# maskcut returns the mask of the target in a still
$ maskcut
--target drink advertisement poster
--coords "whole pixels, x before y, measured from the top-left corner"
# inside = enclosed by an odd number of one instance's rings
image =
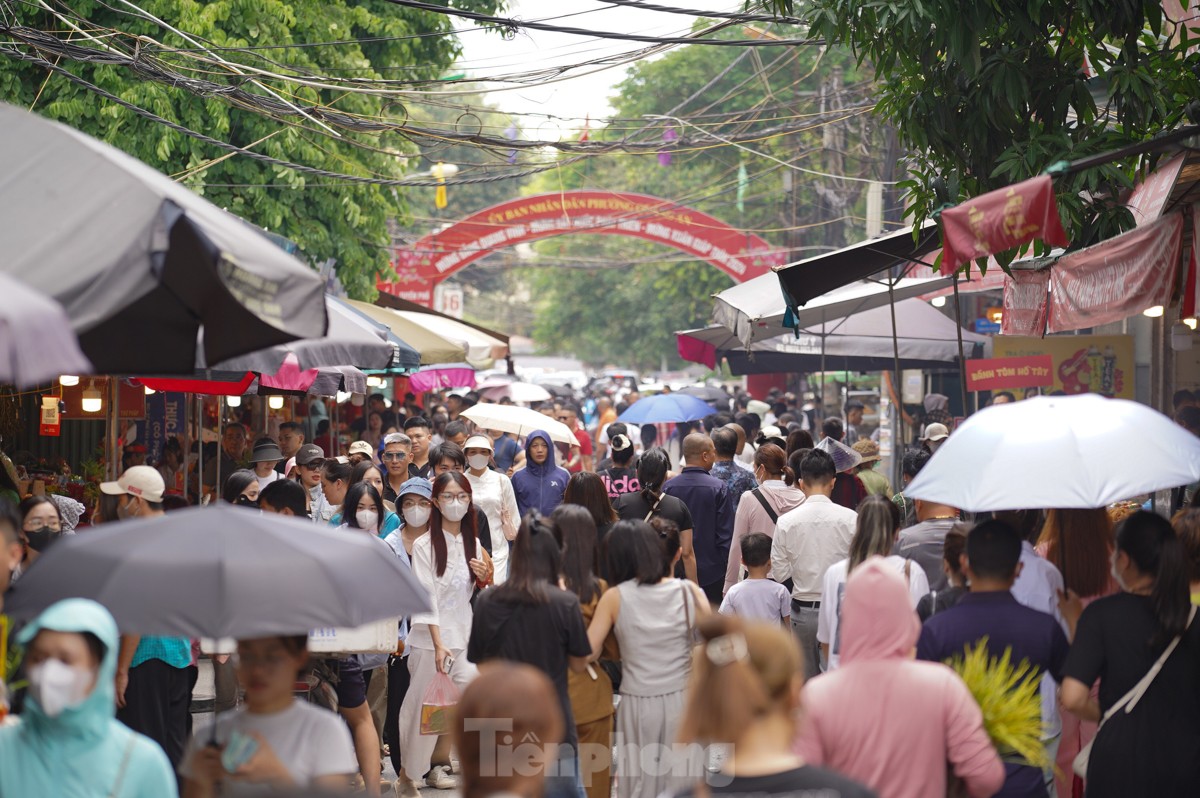
[[[1043,393],[1061,391],[1069,395],[1092,392],[1111,397],[1133,399],[1135,366],[1133,336],[1115,335],[1050,336],[1043,338],[1000,335],[994,338],[993,358],[1026,358],[1036,356],[1051,356],[1053,383],[1041,389]]]

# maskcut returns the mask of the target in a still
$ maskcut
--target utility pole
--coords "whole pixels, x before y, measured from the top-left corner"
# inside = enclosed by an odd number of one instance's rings
[[[844,232],[846,227],[844,218],[849,202],[845,181],[832,177],[827,177],[816,183],[815,189],[822,200],[827,219],[839,219],[824,226],[824,244],[833,247],[841,247],[845,242]],[[844,121],[832,121],[823,126],[823,147],[825,154],[825,171],[831,175],[844,175],[844,154],[846,147],[846,126]],[[833,67],[829,77],[822,89],[822,114],[832,114],[844,108],[843,68],[838,65]]]

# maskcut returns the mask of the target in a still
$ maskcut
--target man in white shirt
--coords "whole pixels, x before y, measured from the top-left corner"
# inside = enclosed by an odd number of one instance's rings
[[[805,659],[805,678],[810,679],[822,671],[817,634],[824,573],[833,564],[848,557],[850,544],[856,529],[857,513],[833,503],[830,498],[834,485],[836,469],[833,459],[824,451],[815,448],[801,461],[800,488],[808,496],[804,503],[779,518],[773,541],[771,558],[773,578],[777,581],[793,580],[791,609],[793,630],[799,640]]]

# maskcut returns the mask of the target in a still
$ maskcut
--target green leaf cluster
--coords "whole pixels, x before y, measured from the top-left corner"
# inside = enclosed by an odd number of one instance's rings
[[[1141,141],[1181,124],[1200,90],[1200,54],[1187,52],[1194,43],[1164,20],[1160,0],[985,0],[966,4],[955,0],[814,0],[774,0],[769,5],[778,13],[799,10],[811,24],[810,34],[852,49],[861,64],[874,69],[879,83],[879,115],[896,126],[903,141],[912,151],[912,181],[906,185],[918,223],[942,207],[1036,175],[1057,161],[1077,159]],[[1065,225],[1075,247],[1085,246],[1131,225],[1131,218],[1113,200],[1133,182],[1133,161],[1092,169],[1055,183]]]
[[[36,65],[0,59],[0,98],[57,119],[120,148],[182,182],[224,208],[297,243],[313,263],[335,258],[338,276],[353,297],[373,298],[376,273],[387,269],[390,251],[389,218],[406,216],[405,191],[305,175],[227,153],[155,123],[97,97],[61,76],[49,76]],[[399,7],[379,0],[138,0],[141,8],[218,50],[222,59],[290,75],[304,71],[348,77],[434,79],[453,63],[460,49],[448,16]],[[180,88],[144,80],[123,67],[64,61],[59,65],[134,104],[195,131],[284,160],[349,175],[394,178],[412,170],[406,160],[414,148],[396,134],[331,136],[297,115],[294,127],[228,104],[220,99],[195,96]],[[95,25],[125,32],[109,41],[132,49],[135,36],[147,36],[181,53],[157,53],[178,69],[197,70],[207,79],[234,78],[217,66],[197,63],[194,45],[121,7],[91,0],[72,2],[72,11]],[[346,113],[403,118],[405,111],[367,94],[321,91],[283,80],[264,79],[269,88],[299,105],[324,104]],[[62,30],[63,23],[31,2],[7,6],[20,24],[47,30]],[[502,6],[501,0],[467,0],[470,8],[490,12]],[[263,92],[252,83],[241,83],[247,91]]]
[[[968,646],[963,654],[955,657],[947,663],[962,679],[981,709],[985,731],[1002,757],[1016,757],[1022,762],[1042,769],[1052,764],[1042,740],[1040,673],[1026,660],[1013,664],[1010,647],[999,657],[990,656],[987,644],[989,638],[983,637],[973,646]]]

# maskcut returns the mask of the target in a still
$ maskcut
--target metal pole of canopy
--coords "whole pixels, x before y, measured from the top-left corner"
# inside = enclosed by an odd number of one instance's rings
[[[953,289],[955,304],[956,333],[959,355],[961,401],[964,415],[968,413],[968,398],[964,347],[962,335],[962,327],[961,308],[959,288],[959,277],[956,271],[953,277]]]
[[[894,291],[895,280],[888,280],[889,301],[893,338],[894,370],[894,387],[899,392],[901,384],[901,373],[898,343],[898,330],[895,310]],[[902,446],[907,440],[905,433],[904,424],[903,404],[901,403],[897,409],[897,435],[893,448],[895,452],[903,452]]]

